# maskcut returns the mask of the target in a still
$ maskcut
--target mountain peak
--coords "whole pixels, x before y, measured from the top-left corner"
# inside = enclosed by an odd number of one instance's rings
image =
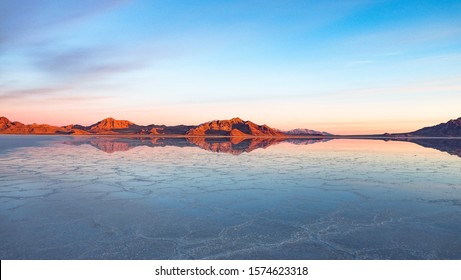
[[[3,116],[1,116],[0,119],[0,123],[11,123],[11,121],[7,118]]]
[[[1,116],[3,117],[0,117],[0,129],[5,129],[11,126],[12,124],[10,120],[5,117]]]
[[[238,123],[243,123],[244,121],[238,117],[233,117],[235,118],[230,119],[231,122]]]
[[[104,130],[119,129],[123,129],[128,128],[133,125],[135,124],[131,122],[126,120],[117,120],[111,117],[107,118],[102,120],[95,124],[91,126],[90,125],[90,130]]]

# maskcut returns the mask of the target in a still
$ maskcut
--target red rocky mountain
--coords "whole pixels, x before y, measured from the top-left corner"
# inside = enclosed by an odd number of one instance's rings
[[[126,120],[116,120],[113,118],[107,118],[94,124],[89,127],[89,130],[97,132],[98,131],[105,131],[117,129],[124,129],[129,128],[132,126],[136,126],[135,124]]]
[[[239,137],[258,136],[265,136],[278,137],[285,136],[285,134],[275,129],[269,127],[265,125],[258,125],[250,121],[244,121],[239,118],[233,118],[229,120],[215,120],[210,122],[204,123],[188,131],[186,135],[191,136],[235,136]]]
[[[69,130],[62,127],[52,126],[45,124],[36,124],[36,123],[28,125],[15,121],[16,122],[12,122],[5,117],[0,117],[0,134],[65,134],[69,132]]]

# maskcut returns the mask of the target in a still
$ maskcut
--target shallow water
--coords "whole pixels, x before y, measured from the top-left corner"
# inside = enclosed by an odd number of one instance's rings
[[[285,142],[279,140],[167,139],[49,136],[0,136],[0,259],[461,259],[461,158],[456,151],[461,151],[461,140],[446,140],[441,144],[417,143],[374,140],[296,140]]]

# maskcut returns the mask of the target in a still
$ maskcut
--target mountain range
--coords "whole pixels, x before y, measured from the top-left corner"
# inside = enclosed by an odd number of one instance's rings
[[[174,126],[158,125],[153,124],[145,126],[136,124],[126,120],[118,120],[111,118],[107,118],[89,126],[76,125],[58,126],[53,126],[46,124],[32,124],[26,125],[17,121],[12,122],[5,117],[0,117],[0,134],[54,134],[77,135],[92,135],[96,134],[109,135],[118,135],[122,134],[137,135],[174,136],[178,136],[199,137],[203,136],[208,137],[212,136],[245,137],[284,137],[291,134],[270,127],[266,125],[259,125],[249,121],[244,121],[239,118],[233,118],[229,120],[215,120],[197,125],[178,125]],[[303,130],[308,135],[324,135],[320,133],[317,134],[312,130]]]
[[[107,118],[89,126],[78,125],[56,126],[45,124],[25,124],[15,121],[12,122],[5,117],[0,117],[0,134],[53,134],[76,135],[124,135],[169,136],[204,137],[216,136],[221,137],[270,137],[274,138],[311,136],[322,137],[334,137],[339,135],[333,135],[329,133],[300,128],[287,131],[283,131],[264,125],[259,125],[249,121],[244,121],[239,118],[233,118],[229,120],[215,120],[197,125],[178,125],[174,126],[158,125],[153,124],[144,126],[125,120],[118,120],[111,118]],[[397,138],[408,137],[461,137],[461,118],[457,118],[434,126],[424,128],[408,133],[401,133],[373,135],[377,137]]]

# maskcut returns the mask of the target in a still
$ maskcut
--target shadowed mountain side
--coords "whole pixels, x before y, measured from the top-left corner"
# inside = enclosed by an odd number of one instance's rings
[[[442,123],[434,126],[422,128],[422,129],[415,131],[411,133],[412,135],[423,136],[428,136],[451,137],[461,137],[461,118],[457,118],[459,119],[453,119],[445,123]]]
[[[411,142],[419,145],[426,148],[431,148],[444,152],[446,152],[451,155],[455,155],[459,157],[461,157],[461,139],[432,139],[412,138],[407,139],[392,140],[395,141],[400,141]]]
[[[142,146],[153,147],[175,146],[176,147],[197,147],[211,152],[222,153],[227,153],[235,155],[239,155],[245,152],[248,153],[260,148],[264,149],[270,146],[283,142],[288,142],[297,145],[305,145],[328,141],[331,139],[294,139],[272,138],[239,138],[235,137],[229,138],[211,138],[199,137],[177,138],[123,138],[107,136],[98,136],[86,138],[78,138],[63,142],[63,144],[72,145],[90,145],[98,149],[107,153],[120,152],[127,151],[133,148]]]
[[[429,127],[425,127],[415,131],[406,133],[386,133],[379,136],[391,138],[392,137],[461,137],[461,117],[457,119],[448,120],[450,121]]]
[[[97,134],[123,134],[154,135],[185,135],[190,129],[195,126],[188,126],[182,125],[174,126],[158,125],[154,125],[142,126],[134,124],[126,128],[118,129],[102,130],[96,129],[91,131],[92,133]]]

